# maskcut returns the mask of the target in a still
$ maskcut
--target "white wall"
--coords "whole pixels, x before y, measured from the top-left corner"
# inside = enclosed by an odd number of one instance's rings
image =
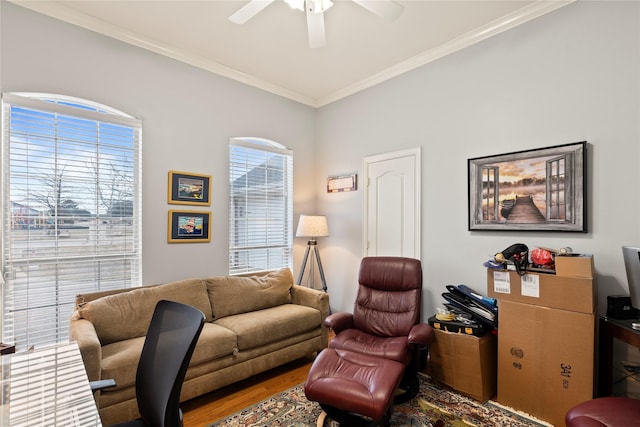
[[[422,256],[425,274],[425,319],[440,304],[445,284],[464,283],[480,291],[486,289],[484,261],[513,242],[552,247],[571,246],[577,251],[594,254],[599,277],[601,308],[607,295],[626,291],[620,245],[640,243],[640,199],[638,163],[640,159],[640,2],[577,2],[524,25],[316,111],[302,105],[6,3],[1,1],[1,37],[0,90],[5,91],[37,91],[59,93],[98,101],[127,112],[143,120],[143,239],[145,283],[155,283],[191,276],[223,274],[227,271],[227,146],[230,136],[258,136],[276,140],[295,150],[294,208],[296,221],[299,213],[327,213],[331,236],[319,240],[333,311],[352,309],[358,265],[362,254],[362,182],[353,193],[325,194],[326,176],[355,171],[361,176],[363,157],[418,146],[423,147]],[[467,158],[580,141],[589,141],[588,233],[467,232]],[[213,175],[213,236],[211,244],[166,244],[167,198],[167,171],[180,170]],[[294,265],[296,275],[306,241],[297,237]]]
[[[623,244],[640,245],[640,130],[640,2],[578,2],[358,94],[319,109],[317,125],[318,181],[326,176],[355,170],[362,174],[364,156],[422,146],[422,256],[425,282],[424,317],[430,316],[441,303],[446,284],[464,283],[481,292],[486,291],[486,271],[481,264],[512,243],[552,247],[570,246],[578,252],[593,253],[598,274],[600,308],[605,308],[606,295],[627,292],[621,250]],[[467,231],[467,159],[477,157],[588,140],[588,233],[472,232]],[[318,204],[328,217],[331,236],[320,240],[320,244],[333,310],[350,310],[353,305],[358,264],[363,253],[361,225],[364,184],[356,192],[337,194],[318,193]]]
[[[159,283],[176,279],[228,273],[228,142],[231,137],[256,136],[278,141],[294,151],[294,201],[296,217],[300,208],[305,212],[315,210],[312,180],[314,149],[315,110],[311,108],[158,55],[44,16],[6,2],[1,2],[1,91],[6,92],[21,91],[55,93],[78,97],[107,104],[143,120],[143,278],[145,283]],[[212,239],[210,244],[167,244],[168,209],[195,209],[191,207],[167,204],[168,170],[192,172],[212,175]],[[305,242],[297,242],[297,258],[301,258]]]

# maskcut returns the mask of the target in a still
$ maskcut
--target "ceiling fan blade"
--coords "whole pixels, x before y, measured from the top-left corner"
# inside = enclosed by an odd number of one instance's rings
[[[373,13],[390,21],[394,21],[402,14],[404,7],[401,5],[391,0],[352,0],[357,4]]]
[[[306,5],[306,12],[308,32],[309,44],[309,48],[317,48],[325,46],[326,42],[325,33],[324,16],[323,12],[314,12],[313,9]]]
[[[229,17],[230,21],[237,24],[243,24],[253,17],[273,2],[275,0],[251,0]]]

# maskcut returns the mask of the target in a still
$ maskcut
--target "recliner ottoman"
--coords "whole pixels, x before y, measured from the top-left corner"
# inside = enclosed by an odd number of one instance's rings
[[[336,419],[351,413],[367,417],[382,425],[387,425],[391,414],[395,391],[401,381],[404,370],[404,365],[396,361],[372,356],[351,351],[329,348],[322,351],[315,360],[311,367],[304,386],[305,394],[308,399],[319,403],[329,416]]]

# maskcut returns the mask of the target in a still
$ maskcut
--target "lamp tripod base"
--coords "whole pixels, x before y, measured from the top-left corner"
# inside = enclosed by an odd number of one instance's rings
[[[305,271],[307,262],[309,258],[310,252],[314,252],[311,259],[312,263],[310,270],[310,273],[313,284],[313,264],[314,258],[317,263],[321,281],[322,286],[322,290],[326,293],[327,291],[327,287],[323,269],[319,253],[317,250],[317,244],[316,240],[308,240],[307,246],[296,285],[301,285],[302,281]]]

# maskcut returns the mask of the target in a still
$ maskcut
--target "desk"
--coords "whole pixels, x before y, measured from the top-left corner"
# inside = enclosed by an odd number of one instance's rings
[[[1,373],[0,404],[0,427],[29,426],[55,426],[100,427],[101,423],[78,347],[76,342],[45,347],[30,352],[13,354],[0,357]]]
[[[615,338],[635,347],[640,349],[640,331],[636,330],[631,327],[631,322],[640,322],[636,319],[621,320],[600,316],[598,328],[599,333],[598,346],[598,384],[597,397],[601,397],[610,396],[612,391],[613,344],[613,339]]]

